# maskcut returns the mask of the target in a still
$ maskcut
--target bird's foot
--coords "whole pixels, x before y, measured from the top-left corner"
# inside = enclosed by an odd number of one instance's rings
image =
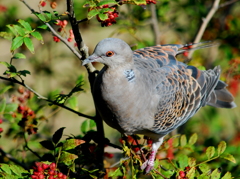
[[[145,170],[145,173],[149,173],[154,167],[154,161],[148,160],[147,160],[142,164],[141,169],[141,170]]]

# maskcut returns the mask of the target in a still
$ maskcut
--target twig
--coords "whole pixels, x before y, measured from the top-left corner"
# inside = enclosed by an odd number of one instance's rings
[[[194,40],[193,43],[198,43],[201,39],[205,30],[206,30],[206,28],[209,22],[217,10],[218,10],[219,6],[220,0],[215,0],[212,7],[205,18],[202,18],[202,23]],[[189,58],[188,62],[189,62],[192,56],[193,52],[194,51],[190,51],[188,55],[188,60]]]
[[[26,140],[25,132],[23,135],[25,143],[25,147],[31,152],[35,155],[40,159],[41,159],[41,157],[38,153],[34,152],[30,147],[29,149],[27,138]]]
[[[32,92],[39,98],[37,99],[41,99],[51,103],[58,106],[63,108],[76,114],[79,116],[84,117],[90,119],[94,119],[94,116],[89,116],[74,110],[68,107],[63,104],[58,103],[47,98],[41,95],[34,90],[24,83],[24,81],[21,82],[14,78],[8,78],[0,76],[0,80],[1,79],[15,83],[19,84],[25,87]]]
[[[156,12],[156,5],[154,4],[150,4],[151,18],[152,30],[153,28],[154,34],[154,41],[155,45],[161,44],[160,43],[160,32],[159,28],[158,23]]]
[[[82,57],[77,50],[68,43],[67,39],[64,38],[55,31],[49,23],[42,21],[45,25],[47,25],[50,30],[54,36],[56,36],[70,49],[73,53],[74,54],[76,55],[78,59],[81,59]],[[37,12],[29,6],[26,2],[25,0],[19,0],[34,14]]]
[[[240,0],[231,0],[226,2],[225,2],[219,5],[219,8],[221,8],[229,5],[238,1]]]

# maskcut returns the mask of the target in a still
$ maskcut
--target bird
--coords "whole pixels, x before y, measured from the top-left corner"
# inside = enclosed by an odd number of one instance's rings
[[[121,133],[126,135],[141,134],[152,139],[152,148],[148,159],[142,164],[141,169],[148,173],[153,170],[156,153],[163,142],[164,137],[169,133],[185,123],[202,107],[207,105],[219,108],[235,108],[234,98],[226,88],[227,84],[219,79],[221,71],[220,66],[207,70],[200,70],[196,67],[177,61],[176,56],[184,52],[191,44],[181,45],[183,44],[172,44],[151,46],[132,51],[131,47],[123,40],[116,38],[107,38],[100,41],[96,46],[93,53],[83,61],[81,65],[85,65],[91,62],[101,62],[104,66],[97,76],[94,82],[92,92],[95,105],[102,119],[110,126],[116,129]],[[194,49],[203,48],[208,45],[197,47]]]

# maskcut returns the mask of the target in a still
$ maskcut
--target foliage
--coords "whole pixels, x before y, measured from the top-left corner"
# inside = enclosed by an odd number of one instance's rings
[[[38,8],[32,8],[26,0],[12,0],[13,4],[4,5],[0,3],[0,37],[4,44],[9,44],[8,51],[8,59],[1,55],[0,63],[2,72],[0,78],[4,83],[0,83],[0,132],[2,142],[0,148],[0,177],[5,178],[117,178],[176,178],[180,179],[193,178],[205,179],[210,178],[219,178],[226,179],[238,177],[240,153],[239,142],[240,117],[237,109],[229,115],[226,111],[210,108],[205,108],[179,130],[183,135],[170,135],[165,138],[165,142],[158,151],[154,169],[147,177],[140,168],[148,155],[152,143],[150,139],[140,136],[129,136],[120,139],[121,146],[113,144],[118,142],[113,131],[109,135],[108,130],[103,131],[101,120],[96,116],[85,115],[86,111],[82,104],[93,112],[93,104],[81,97],[92,88],[87,85],[85,74],[79,73],[79,65],[72,64],[70,71],[68,68],[72,54],[68,54],[64,48],[56,50],[57,46],[64,46],[57,42],[63,42],[67,48],[81,60],[80,58],[88,55],[82,38],[93,40],[98,39],[102,29],[107,36],[113,36],[122,35],[132,37],[128,41],[134,49],[152,45],[160,39],[160,43],[185,43],[194,41],[194,36],[198,31],[202,18],[206,16],[214,1],[202,2],[198,1],[140,0],[90,0],[75,2],[75,8],[70,5],[72,1],[66,0],[67,6],[59,1],[45,1],[33,2]],[[240,13],[236,10],[240,5],[231,1],[223,1],[204,32],[202,39],[206,41],[217,39],[221,40],[221,45],[210,51],[199,50],[194,55],[194,59],[190,63],[202,69],[218,65],[222,66],[222,79],[229,84],[229,90],[239,100],[240,59],[239,44]],[[81,117],[81,124],[75,121],[71,124],[72,128],[66,132],[71,117],[70,112]],[[185,53],[178,58],[185,62],[189,54]],[[89,82],[92,84],[91,76],[95,76],[96,71],[89,71]],[[120,149],[120,155],[112,153],[112,148]],[[27,17],[23,19],[20,14],[24,12],[28,8]],[[19,9],[18,3],[23,3],[26,9]],[[69,112],[62,116],[60,112],[61,108]],[[111,28],[118,27],[110,33],[106,27]],[[94,29],[95,36],[91,38],[91,29]],[[155,29],[160,26],[160,37]],[[37,85],[41,82],[40,78],[44,78],[44,84]],[[54,85],[48,84],[49,80],[54,80]],[[104,132],[108,135],[112,142],[104,136]],[[219,55],[215,55],[218,48]],[[158,18],[159,25],[155,23]],[[58,66],[59,62],[64,64]],[[66,138],[63,133],[68,134]],[[89,46],[94,45],[89,42]]]

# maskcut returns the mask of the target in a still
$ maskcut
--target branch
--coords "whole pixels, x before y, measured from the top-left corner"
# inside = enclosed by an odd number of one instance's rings
[[[78,59],[81,59],[82,57],[77,50],[68,43],[67,39],[64,38],[55,31],[49,23],[42,21],[45,25],[47,25],[50,30],[54,36],[56,36],[70,49],[73,53],[74,54],[76,55]],[[30,4],[27,4],[25,0],[19,0],[34,14],[37,12],[28,5]]]
[[[41,95],[34,90],[24,83],[24,81],[21,82],[14,78],[8,78],[0,76],[0,80],[1,79],[15,83],[19,84],[23,86],[35,94],[38,98],[39,99],[41,99],[51,103],[58,106],[63,108],[76,114],[79,116],[84,117],[90,119],[94,119],[94,117],[93,116],[89,116],[74,110],[68,107],[63,104],[58,103],[55,101],[53,101]]]
[[[160,32],[158,24],[158,21],[156,13],[156,5],[154,4],[150,4],[151,16],[151,20],[152,28],[154,32],[154,39],[155,43],[154,41],[155,45],[161,44],[160,43]]]
[[[203,33],[204,33],[209,22],[212,18],[215,13],[219,8],[219,6],[220,0],[215,0],[212,7],[205,18],[202,18],[202,22],[203,21],[194,40],[193,43],[198,43],[201,39],[203,35]],[[188,55],[188,62],[189,62],[192,56],[193,52],[194,51],[190,51]]]

